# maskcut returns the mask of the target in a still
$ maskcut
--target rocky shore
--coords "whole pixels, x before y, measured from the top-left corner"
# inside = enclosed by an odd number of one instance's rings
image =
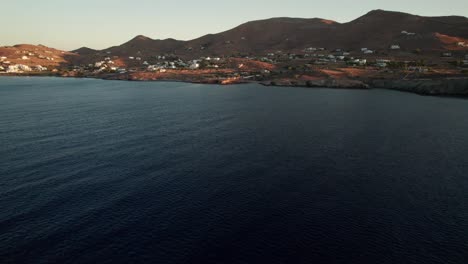
[[[286,79],[260,82],[260,84],[267,86],[278,86],[299,87],[322,88],[330,88],[353,89],[370,89],[370,86],[362,81],[349,79],[340,79],[326,78],[328,79],[310,80],[302,80]]]
[[[344,78],[329,78],[310,80],[305,80],[290,78],[258,81],[252,80],[247,80],[236,77],[224,77],[213,75],[160,75],[139,73],[135,74],[113,74],[99,75],[79,76],[71,74],[43,74],[5,74],[2,76],[47,76],[79,78],[93,78],[107,80],[138,81],[172,81],[192,83],[213,84],[229,85],[247,83],[257,83],[266,86],[298,87],[319,88],[358,89],[368,89],[377,88],[404,91],[422,95],[445,96],[468,97],[468,77],[425,78],[423,79],[394,79],[390,78],[372,79],[373,78],[359,80]]]
[[[446,96],[453,96],[468,97],[468,77],[464,78],[460,77],[460,78],[427,79],[399,80],[391,80],[387,79],[377,80],[370,80],[368,84],[372,87],[404,91],[411,92],[423,95]]]

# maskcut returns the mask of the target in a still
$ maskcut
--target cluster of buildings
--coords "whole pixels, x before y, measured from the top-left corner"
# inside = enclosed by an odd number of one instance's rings
[[[95,73],[109,72],[120,73],[132,72],[144,70],[151,72],[165,72],[170,69],[190,69],[195,70],[201,68],[219,68],[220,66],[221,58],[217,57],[204,57],[193,60],[184,61],[179,58],[175,58],[170,56],[161,55],[152,57],[144,61],[142,57],[129,56],[127,60],[131,62],[128,68],[124,68],[116,66],[114,61],[109,57],[108,57],[101,61],[97,61],[92,64],[87,65],[87,67],[76,67],[73,71],[91,71]],[[148,62],[152,60],[152,63]]]
[[[49,70],[45,67],[40,65],[30,66],[22,64],[12,64],[8,59],[6,56],[1,56],[0,59],[0,72],[10,73],[14,73],[35,72],[41,72]],[[19,59],[24,60],[29,60],[28,56],[23,56]]]
[[[106,72],[126,72],[126,70],[118,67],[116,66],[115,65],[114,61],[112,61],[110,57],[107,57],[103,59],[105,60],[95,62],[94,64],[90,64],[89,63],[88,68],[93,70],[95,73]]]
[[[164,56],[158,56],[158,60],[165,60],[151,65],[142,63],[144,65],[148,65],[147,68],[148,71],[156,71],[163,72],[169,69],[189,69],[194,70],[202,68],[215,68],[215,69],[220,67],[219,63],[221,62],[221,58],[217,57],[212,58],[210,57],[203,57],[198,59],[185,61],[178,59],[170,61],[165,59],[167,58]]]
[[[34,66],[31,67],[26,65],[20,64],[16,64],[14,65],[9,65],[5,67],[1,66],[0,67],[0,72],[12,73],[16,73],[35,72],[41,72],[49,70],[47,68],[40,65]]]

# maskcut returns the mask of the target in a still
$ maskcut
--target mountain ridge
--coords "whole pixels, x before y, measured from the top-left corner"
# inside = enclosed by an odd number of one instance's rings
[[[264,54],[265,52],[281,50],[291,52],[296,52],[309,46],[315,46],[327,48],[356,49],[363,47],[375,49],[384,49],[393,44],[400,44],[408,50],[416,48],[434,50],[447,50],[447,44],[439,41],[436,35],[441,34],[455,38],[468,39],[468,18],[460,16],[445,16],[427,17],[401,12],[376,9],[346,23],[341,23],[323,18],[306,18],[276,17],[246,22],[238,26],[222,32],[206,35],[190,40],[162,39],[153,39],[143,35],[139,35],[120,45],[100,50],[122,55],[131,55],[155,53],[166,54],[176,54],[182,56],[199,56],[205,54],[215,55],[242,54]],[[401,35],[402,31],[413,32],[417,35],[413,38]]]

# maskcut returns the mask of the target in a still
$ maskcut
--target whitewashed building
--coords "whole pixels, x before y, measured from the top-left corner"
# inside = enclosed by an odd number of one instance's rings
[[[41,71],[47,71],[48,69],[47,68],[40,65],[38,65],[33,68],[37,71],[43,72]]]
[[[95,68],[99,68],[102,67],[105,62],[101,61],[100,62],[96,62],[94,65]]]
[[[194,60],[190,62],[189,67],[190,69],[195,70],[193,69],[198,69],[200,66],[199,62],[196,60]]]

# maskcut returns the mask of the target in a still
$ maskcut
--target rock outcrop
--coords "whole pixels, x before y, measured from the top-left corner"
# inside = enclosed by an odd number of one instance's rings
[[[403,80],[392,80],[388,79],[380,80],[375,80],[369,81],[369,85],[376,88],[381,88],[405,91],[425,95],[453,96],[468,96],[468,78],[447,78],[443,79],[425,79]]]

